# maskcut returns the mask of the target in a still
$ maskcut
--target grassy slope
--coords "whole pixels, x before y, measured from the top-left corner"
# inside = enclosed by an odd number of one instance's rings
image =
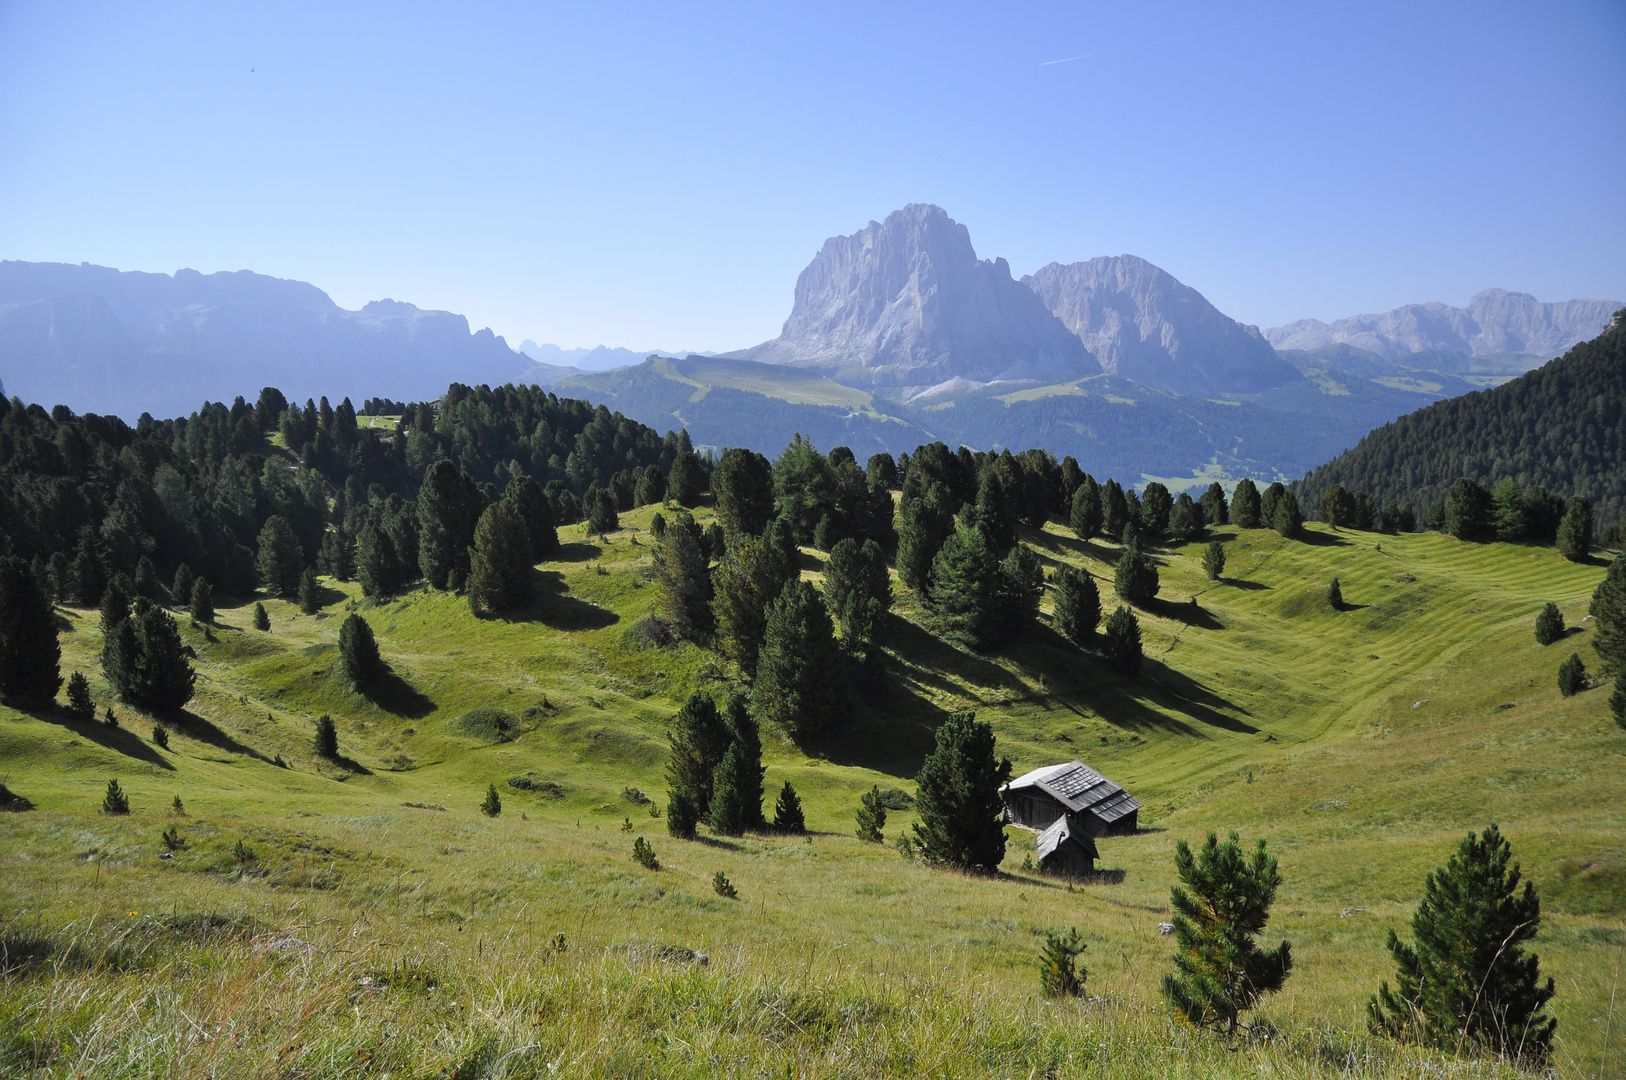
[[[0,710],[0,761],[35,812],[4,817],[0,910],[8,936],[120,932],[153,944],[145,964],[162,976],[181,954],[161,913],[237,912],[321,942],[370,941],[306,963],[308,1019],[291,1020],[288,974],[250,950],[207,953],[231,977],[207,992],[192,974],[171,979],[201,1010],[231,1008],[266,1017],[241,1060],[301,1038],[311,1062],[336,1061],[393,1026],[442,1033],[406,1063],[446,1063],[484,1039],[510,1050],[533,1036],[583,1072],[683,1072],[697,1039],[742,1068],[795,1056],[806,1075],[921,1074],[931,1061],[1020,1073],[1057,1059],[1065,1075],[1113,1047],[1114,1073],[1310,1073],[1357,1046],[1364,998],[1386,974],[1383,928],[1404,925],[1427,873],[1467,830],[1497,819],[1544,896],[1543,969],[1558,978],[1561,1071],[1590,1076],[1621,1051],[1603,1041],[1626,915],[1626,736],[1607,719],[1606,690],[1559,699],[1553,673],[1572,648],[1596,667],[1585,630],[1545,650],[1530,635],[1535,611],[1550,598],[1578,622],[1602,568],[1567,564],[1549,550],[1461,544],[1447,538],[1310,531],[1307,543],[1224,529],[1230,563],[1222,584],[1202,579],[1196,546],[1162,553],[1163,591],[1142,618],[1150,665],[1139,683],[1121,681],[1041,627],[993,658],[951,651],[920,628],[911,596],[899,597],[891,687],[857,702],[851,729],[808,754],[770,737],[767,787],[794,780],[816,838],[675,841],[622,791],[637,786],[663,802],[664,721],[692,688],[726,685],[709,653],[626,647],[626,627],[653,608],[646,510],[622,516],[629,528],[600,543],[565,530],[563,559],[541,566],[538,604],[516,621],[478,622],[457,597],[419,593],[365,612],[397,676],[367,700],[336,684],[334,639],[354,587],[334,587],[319,617],[271,601],[272,633],[249,630],[248,606],[227,609],[213,631],[184,631],[200,655],[200,692],[165,753],[127,709],[122,730]],[[936,872],[850,838],[857,793],[873,783],[906,787],[942,714],[969,706],[993,722],[1018,771],[1079,755],[1146,802],[1140,835],[1102,842],[1103,863],[1123,879],[1069,890],[1020,871],[1032,837],[1014,830],[1003,880]],[[1263,1015],[1285,1038],[1231,1058],[1172,1030],[1157,1003],[1172,842],[1213,828],[1269,837],[1286,879],[1270,932],[1291,937],[1299,967]],[[216,1048],[165,1043],[138,978],[64,972],[21,982],[0,1009],[12,1059],[67,1040],[57,1068],[99,1071],[142,1039],[195,1072]],[[1093,1003],[1078,1014],[1035,1003],[1032,958],[1038,929],[1074,923],[1086,931]],[[317,992],[385,963],[428,965],[452,994],[328,999]],[[1113,546],[1080,543],[1056,527],[1028,537],[1047,559],[1086,565],[1109,594]],[[519,740],[488,746],[457,732],[455,718],[481,704],[530,715]],[[64,670],[84,669],[101,695],[94,612],[67,612]],[[676,942],[718,957],[708,969],[639,966],[624,948]],[[338,721],[342,749],[365,773],[318,763],[308,751],[313,717],[327,711]],[[172,795],[186,799],[189,847],[171,864],[156,859]],[[653,875],[630,864],[623,819],[653,840],[666,869]],[[93,813],[111,774],[131,793],[135,814],[114,820]],[[501,782],[526,771],[565,786],[561,799],[517,792]],[[796,1015],[784,996],[846,1018],[785,1026],[763,1015]],[[488,781],[504,792],[505,814],[489,821],[474,811]],[[594,1039],[629,1023],[645,1034],[642,1052]],[[709,887],[717,868],[735,880],[744,900],[722,901]],[[1332,612],[1323,593],[1336,573],[1351,609]],[[242,838],[260,855],[244,874],[230,853]],[[1372,1074],[1408,1073],[1378,1045]],[[569,935],[568,961],[543,949],[555,931]],[[54,1005],[82,987],[98,1009]],[[449,996],[463,1002],[465,1022],[437,1011]],[[552,1020],[527,1027],[539,1000]],[[599,999],[625,983],[614,1009]]]

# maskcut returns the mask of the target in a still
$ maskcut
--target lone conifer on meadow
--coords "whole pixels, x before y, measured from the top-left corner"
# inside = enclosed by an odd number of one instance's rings
[[[805,834],[806,829],[804,816],[800,800],[791,783],[786,780],[776,802],[773,825],[776,832],[795,835]]]
[[[1223,543],[1217,540],[1213,540],[1205,547],[1202,565],[1207,576],[1210,580],[1219,581],[1222,577],[1226,562],[1224,547]]]
[[[1063,565],[1057,572],[1055,580],[1054,617],[1058,630],[1077,645],[1083,646],[1093,641],[1102,616],[1100,594],[1093,577],[1085,571],[1069,565]]]
[[[1493,822],[1479,837],[1469,831],[1446,865],[1428,874],[1422,900],[1412,920],[1412,943],[1404,943],[1391,927],[1386,944],[1397,966],[1395,990],[1385,981],[1367,1006],[1370,1029],[1398,1039],[1456,1051],[1471,1045],[1539,1065],[1548,1056],[1557,1022],[1542,1012],[1555,993],[1551,977],[1542,986],[1537,955],[1524,953],[1523,944],[1535,937],[1540,927],[1540,903],[1533,884],[1521,881],[1520,867],[1511,861],[1511,846]]]
[[[110,815],[127,815],[131,812],[128,797],[121,788],[116,778],[112,778],[108,782],[101,807],[102,813]]]
[[[732,741],[726,724],[719,714],[714,700],[708,692],[697,690],[692,693],[668,726],[669,753],[666,772],[669,789],[669,820],[678,813],[676,808],[680,797],[687,800],[697,820],[709,815],[715,773]]]
[[[176,605],[181,606],[188,605],[192,595],[192,591],[196,581],[196,576],[186,563],[182,562],[177,568],[173,578],[170,590],[171,597]]]
[[[1555,603],[1547,602],[1535,621],[1535,639],[1543,646],[1549,645],[1564,637],[1566,629],[1562,613]]]
[[[922,766],[917,778],[916,809],[920,819],[913,827],[922,855],[929,861],[967,870],[994,873],[1004,856],[1003,801],[998,790],[1011,776],[1011,762],[996,756],[996,741],[991,725],[976,720],[973,711],[952,714],[937,730],[935,747]]]
[[[499,816],[502,811],[502,803],[494,782],[488,784],[488,790],[480,807],[481,812],[486,816],[491,817]]]
[[[318,757],[335,762],[339,757],[339,747],[335,723],[328,714],[323,714],[316,722],[313,750]]]
[[[1563,697],[1569,697],[1586,690],[1587,676],[1585,665],[1577,653],[1572,653],[1571,657],[1560,666],[1557,679],[1558,686]]]
[[[1573,562],[1582,562],[1588,557],[1592,545],[1593,521],[1591,505],[1585,498],[1571,497],[1568,502],[1557,532],[1556,545],[1566,560]]]
[[[1593,647],[1603,661],[1603,671],[1617,671],[1626,665],[1626,553],[1613,559],[1592,597],[1589,609],[1597,624],[1593,634]]]
[[[882,843],[887,811],[881,800],[881,794],[878,785],[872,785],[872,790],[861,795],[859,808],[856,814],[856,837],[867,842]]]
[[[215,615],[212,586],[206,579],[198,578],[194,582],[189,599],[190,617],[198,623],[207,624],[213,622]]]
[[[252,623],[255,629],[261,631],[269,631],[271,626],[268,614],[262,602],[256,601],[252,613]]]
[[[751,768],[745,749],[736,742],[731,744],[714,772],[708,822],[713,831],[721,835],[735,837],[742,835],[748,823],[748,797],[746,790],[750,785],[751,778],[747,775]],[[756,784],[760,787],[760,773]],[[757,811],[760,816],[760,800]]]
[[[382,673],[382,661],[374,636],[368,623],[359,614],[351,613],[345,620],[341,627],[338,638],[341,670],[344,678],[353,688],[365,687]]]
[[[88,680],[81,672],[75,671],[70,676],[68,682],[68,709],[77,719],[88,720],[94,718],[94,706]]]
[[[322,608],[321,599],[322,591],[315,570],[307,566],[301,573],[298,594],[301,612],[306,615],[314,615]]]
[[[1065,933],[1053,930],[1045,932],[1039,963],[1041,990],[1046,997],[1076,996],[1082,992],[1087,973],[1075,960],[1086,948],[1077,928],[1073,927]]]
[[[1233,492],[1230,507],[1230,517],[1232,522],[1242,529],[1256,529],[1261,527],[1262,523],[1261,497],[1256,485],[1251,479],[1245,478],[1239,481]]]
[[[1328,587],[1326,595],[1327,603],[1335,610],[1342,610],[1344,602],[1339,579],[1335,577]]]
[[[529,597],[533,562],[533,542],[519,511],[513,503],[500,499],[482,513],[477,524],[471,549],[467,593],[471,611],[481,616],[499,613],[520,605]]]
[[[1102,654],[1109,666],[1132,679],[1138,676],[1143,658],[1142,642],[1138,620],[1129,607],[1119,606],[1107,619],[1103,632]]]
[[[1302,530],[1303,518],[1297,498],[1291,490],[1284,489],[1280,494],[1271,514],[1271,527],[1284,538],[1297,537]]]
[[[1151,559],[1143,553],[1138,535],[1132,526],[1126,526],[1123,545],[1114,573],[1114,588],[1118,596],[1132,604],[1142,604],[1156,596],[1160,588],[1158,571]]]

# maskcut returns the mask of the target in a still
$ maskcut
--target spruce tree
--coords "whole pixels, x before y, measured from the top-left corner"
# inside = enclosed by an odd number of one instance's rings
[[[1303,518],[1296,496],[1292,491],[1284,489],[1277,500],[1271,518],[1271,527],[1284,538],[1292,538],[1298,536],[1302,530]]]
[[[1200,539],[1206,534],[1206,522],[1203,512],[1187,493],[1182,492],[1175,501],[1169,517],[1168,533],[1178,542],[1187,543]]]
[[[881,794],[878,785],[872,785],[871,790],[862,794],[859,808],[856,814],[856,837],[867,842],[880,843],[884,841],[883,832],[888,814],[881,802]]]
[[[1571,657],[1561,665],[1558,672],[1557,683],[1563,697],[1569,697],[1579,693],[1586,689],[1588,677],[1585,665],[1577,653],[1572,653]]]
[[[730,537],[762,534],[774,516],[773,467],[765,456],[739,447],[724,450],[711,479],[718,518]]]
[[[314,568],[306,567],[301,575],[298,593],[300,607],[303,614],[308,615],[313,615],[320,611],[322,606],[322,591]]]
[[[665,474],[658,465],[651,464],[645,467],[639,476],[634,491],[634,506],[658,505],[664,503],[667,490],[667,482]]]
[[[1590,503],[1585,498],[1573,497],[1568,500],[1564,514],[1557,531],[1556,544],[1564,558],[1572,562],[1582,562],[1588,558],[1592,545],[1593,523]]]
[[[428,467],[416,501],[415,512],[417,528],[419,569],[432,588],[446,590],[457,577],[466,578],[469,567],[469,550],[478,519],[483,509],[481,494],[475,482],[450,461],[443,458]]]
[[[520,519],[529,542],[528,565],[551,558],[558,549],[557,529],[550,504],[541,487],[529,476],[520,475],[511,479],[504,491],[503,500]],[[650,466],[658,474],[658,468]]]
[[[263,586],[270,595],[284,598],[296,596],[304,563],[303,551],[291,524],[282,515],[272,515],[266,522],[259,535],[256,565]]]
[[[996,757],[996,741],[991,725],[976,720],[973,711],[953,713],[937,730],[935,747],[923,764],[917,777],[916,808],[920,821],[913,826],[922,854],[928,861],[965,870],[994,873],[1005,855],[1004,805],[999,788],[1011,778],[1011,761]]]
[[[1195,1026],[1223,1028],[1228,1035],[1236,1033],[1242,1013],[1253,1008],[1264,994],[1279,991],[1292,968],[1291,945],[1285,940],[1275,949],[1261,950],[1255,940],[1264,930],[1281,879],[1276,858],[1268,854],[1264,840],[1258,842],[1250,858],[1245,854],[1235,830],[1223,845],[1211,831],[1202,849],[1194,855],[1184,838],[1176,843],[1175,865],[1182,884],[1171,889],[1175,943],[1175,972],[1164,977],[1163,994],[1178,1014]]]
[[[762,749],[759,728],[750,713],[749,700],[744,694],[732,693],[723,711],[723,716],[731,748],[739,750],[739,765],[731,773],[741,807],[740,821],[744,829],[761,829],[765,824],[762,805],[764,797],[763,780],[765,772],[762,762]]]
[[[805,822],[802,807],[798,796],[790,782],[786,780],[776,802],[773,824],[775,831],[786,834],[799,835],[806,833]]]
[[[1275,514],[1281,499],[1287,488],[1278,481],[1268,485],[1260,497],[1260,518],[1261,526],[1267,528],[1275,528]]]
[[[1157,481],[1150,481],[1141,496],[1142,502],[1140,520],[1140,525],[1149,536],[1156,538],[1169,534],[1170,518],[1174,504],[1170,493],[1165,485]]]
[[[341,672],[345,681],[353,688],[363,688],[382,674],[383,665],[377,643],[369,625],[361,615],[352,612],[341,626],[338,638]]]
[[[69,568],[70,589],[75,606],[90,607],[100,602],[106,588],[108,575],[98,550],[92,530],[87,526],[81,530],[78,548]]]
[[[1064,934],[1057,931],[1046,931],[1040,957],[1040,980],[1042,993],[1048,997],[1076,996],[1082,992],[1087,972],[1076,964],[1076,957],[1087,948],[1075,926]]]
[[[1206,523],[1211,526],[1216,526],[1229,524],[1229,513],[1224,490],[1218,482],[1212,482],[1198,501]]]
[[[1344,603],[1339,580],[1336,576],[1330,584],[1327,590],[1326,597],[1329,606],[1335,610],[1342,610]]]
[[[844,711],[840,682],[831,676],[839,669],[839,650],[833,634],[833,627],[821,597],[811,583],[792,579],[768,608],[764,639],[752,698],[754,714],[761,723],[772,723],[795,738],[816,735],[834,726]]]
[[[1120,606],[1107,618],[1103,633],[1102,654],[1109,665],[1122,674],[1132,678],[1138,676],[1143,658],[1141,637],[1138,621],[1130,608]]]
[[[1222,577],[1226,562],[1224,546],[1219,540],[1209,542],[1204,552],[1203,561],[1204,570],[1210,580],[1219,581]]]
[[[716,629],[715,638],[719,651],[737,662],[747,679],[754,678],[766,628],[767,608],[797,571],[782,549],[762,537],[740,532],[727,547],[712,577],[714,592],[711,609]]]
[[[1535,636],[1538,643],[1544,646],[1552,644],[1565,636],[1565,624],[1561,611],[1555,604],[1547,602],[1535,621]]]
[[[686,508],[692,508],[698,505],[706,485],[706,477],[697,455],[692,450],[679,453],[674,461],[669,478],[668,493],[670,497]]]
[[[136,633],[138,660],[126,699],[154,710],[180,709],[193,697],[196,675],[189,661],[175,621],[166,610],[153,604],[138,601],[129,621]]]
[[[1005,486],[995,468],[985,466],[979,479],[976,499],[968,521],[985,535],[990,551],[1001,556],[1016,542],[1016,514],[1008,498]]]
[[[1132,604],[1142,604],[1156,596],[1160,587],[1158,571],[1155,565],[1141,550],[1139,539],[1133,528],[1126,526],[1124,542],[1114,573],[1114,587],[1118,596]]]
[[[95,710],[88,680],[81,672],[75,671],[71,675],[68,682],[68,709],[78,719],[85,720],[93,719]]]
[[[941,482],[931,481],[922,492],[903,501],[896,559],[899,578],[910,588],[922,593],[928,588],[933,561],[954,529],[950,490]]]
[[[673,837],[683,839],[694,839],[700,816],[699,810],[691,793],[686,790],[678,790],[670,793],[666,814],[668,833]]]
[[[1503,542],[1516,542],[1525,538],[1529,530],[1529,524],[1525,499],[1516,481],[1509,477],[1496,484],[1491,492],[1492,518],[1496,540]]]
[[[56,617],[51,601],[39,579],[26,561],[15,555],[0,558],[0,694],[9,699],[46,705],[53,702],[62,682],[59,665],[60,655]]]
[[[714,629],[714,619],[711,607],[713,584],[701,530],[690,515],[685,512],[677,515],[664,531],[654,553],[655,580],[658,592],[658,611],[680,637],[701,644],[709,643]]]
[[[268,614],[262,603],[257,601],[254,606],[252,613],[252,624],[256,630],[269,631],[271,626]]]
[[[999,627],[998,604],[1000,583],[999,564],[981,528],[960,528],[944,543],[933,564],[925,603],[943,638],[973,649],[982,649],[991,644]]]
[[[878,657],[887,618],[893,600],[884,551],[876,541],[868,538],[861,543],[850,538],[839,542],[832,551],[826,566],[824,596],[833,620],[840,629],[842,646],[850,652],[871,663]]]
[[[1130,518],[1127,501],[1123,489],[1115,479],[1109,478],[1102,488],[1101,496],[1102,512],[1102,522],[1101,531],[1108,539],[1119,537]]]
[[[587,533],[602,536],[619,529],[619,521],[615,496],[608,489],[598,486],[596,482],[589,488],[583,500],[583,508],[587,518]]]
[[[183,562],[177,568],[173,578],[170,593],[173,602],[178,606],[183,606],[189,604],[196,577],[187,564]]]
[[[131,812],[128,798],[121,788],[116,778],[112,778],[108,782],[101,807],[102,813],[109,815],[127,815]]]
[[[1594,649],[1602,660],[1604,672],[1617,671],[1626,665],[1626,555],[1617,555],[1612,561],[1590,600],[1589,612],[1597,622],[1593,639]]]
[[[748,781],[745,774],[750,768],[745,759],[745,752],[737,742],[729,746],[713,775],[708,822],[713,831],[721,835],[735,837],[742,835],[747,825],[747,798],[743,790]]]
[[[1423,897],[1411,922],[1413,942],[1403,943],[1391,927],[1387,944],[1397,966],[1395,989],[1385,981],[1368,1004],[1368,1024],[1376,1033],[1458,1052],[1467,1045],[1539,1066],[1549,1054],[1557,1022],[1543,1012],[1555,992],[1552,978],[1541,984],[1538,957],[1523,948],[1540,930],[1540,903],[1533,884],[1521,881],[1520,867],[1511,861],[1511,846],[1493,823],[1477,838],[1469,831],[1446,865],[1427,875]]]
[[[1103,517],[1101,488],[1088,474],[1084,474],[1072,495],[1069,511],[1069,526],[1080,540],[1088,541],[1101,531]]]
[[[336,761],[339,757],[339,747],[335,723],[328,714],[324,714],[317,719],[313,744],[314,753],[319,757],[331,761]]]
[[[1230,507],[1231,521],[1240,529],[1256,529],[1261,527],[1263,519],[1260,493],[1252,480],[1245,478],[1238,482],[1233,492]]]
[[[530,596],[533,546],[523,519],[513,503],[498,500],[483,512],[475,530],[467,589],[469,604],[476,615],[484,616],[507,611],[525,602]]]
[[[1012,548],[1000,565],[996,601],[998,626],[1007,634],[1017,634],[1037,621],[1044,589],[1043,569],[1038,557],[1031,549],[1019,543]]]
[[[1102,617],[1100,594],[1093,577],[1083,570],[1064,564],[1057,572],[1055,580],[1054,615],[1057,630],[1077,645],[1084,646],[1093,642]]]
[[[666,769],[670,815],[681,794],[692,805],[696,819],[709,816],[713,784],[716,771],[731,744],[730,733],[711,696],[705,691],[694,691],[668,726],[669,755]]]
[[[488,817],[495,817],[500,815],[502,811],[502,803],[494,782],[488,784],[488,790],[480,807],[481,812]]]

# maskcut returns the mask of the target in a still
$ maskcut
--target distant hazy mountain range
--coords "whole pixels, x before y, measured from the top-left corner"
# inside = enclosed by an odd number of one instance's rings
[[[207,400],[252,399],[263,385],[277,386],[291,398],[350,396],[358,408],[366,397],[434,398],[455,378],[468,382],[548,381],[569,371],[552,371],[519,354],[488,329],[472,333],[464,316],[385,299],[353,311],[342,309],[314,285],[247,272],[203,274],[183,269],[172,275],[121,271],[97,266],[0,261],[0,375],[8,392],[32,401],[133,417],[143,411],[163,416],[187,414]]]
[[[519,347],[520,352],[538,362],[564,368],[572,368],[582,371],[601,371],[637,364],[654,355],[673,357],[712,356],[715,352],[695,352],[680,350],[654,349],[640,350],[603,346],[565,349],[553,344],[541,344],[526,338]]]

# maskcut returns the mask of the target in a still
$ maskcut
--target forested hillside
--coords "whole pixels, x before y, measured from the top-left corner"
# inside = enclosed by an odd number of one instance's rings
[[[1544,487],[1589,499],[1601,526],[1613,525],[1626,511],[1626,321],[1619,313],[1605,333],[1538,369],[1499,387],[1443,401],[1397,419],[1370,433],[1353,449],[1309,473],[1296,487],[1305,507],[1319,506],[1323,493],[1333,485],[1370,492],[1375,503],[1408,503],[1420,509],[1443,505],[1453,483],[1464,476],[1486,486],[1513,479],[1521,488]]]

